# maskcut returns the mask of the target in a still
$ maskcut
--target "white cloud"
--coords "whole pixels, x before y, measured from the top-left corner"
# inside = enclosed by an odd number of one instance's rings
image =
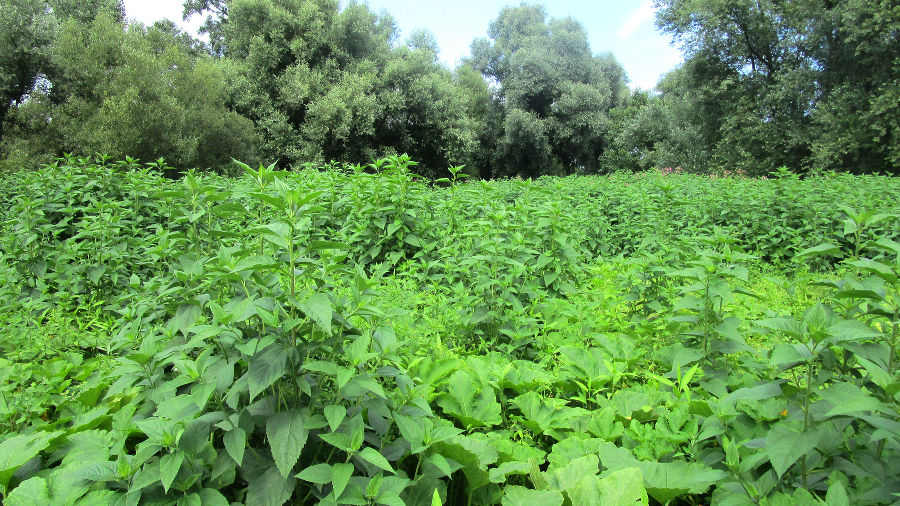
[[[617,32],[620,37],[629,37],[635,34],[641,26],[650,21],[654,18],[655,12],[652,0],[647,0],[627,18]]]

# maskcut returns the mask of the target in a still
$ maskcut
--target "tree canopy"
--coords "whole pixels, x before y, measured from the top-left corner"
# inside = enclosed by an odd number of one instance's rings
[[[656,0],[657,24],[684,52],[685,62],[660,80],[655,90],[631,90],[623,67],[612,54],[591,49],[585,29],[575,18],[551,18],[543,6],[524,3],[502,8],[484,36],[471,42],[471,56],[452,69],[441,62],[435,36],[422,30],[402,39],[389,12],[374,12],[364,3],[333,0],[185,0],[183,16],[202,15],[206,43],[182,31],[169,19],[147,27],[129,21],[120,0],[0,0],[0,168],[31,167],[66,152],[166,160],[182,168],[225,168],[233,158],[251,162],[274,161],[281,167],[332,160],[363,164],[378,156],[406,153],[419,162],[424,176],[442,177],[450,166],[467,165],[467,171],[485,177],[601,172],[676,165],[697,172],[737,169],[762,173],[784,166],[799,172],[824,169],[898,173],[900,155],[900,6],[889,0],[800,0]]]

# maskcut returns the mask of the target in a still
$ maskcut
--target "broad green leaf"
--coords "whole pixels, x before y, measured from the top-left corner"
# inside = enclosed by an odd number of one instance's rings
[[[39,432],[32,434],[14,436],[0,443],[0,486],[5,487],[16,470],[22,465],[37,455],[38,453],[49,445],[51,440],[61,433],[59,432]]]
[[[536,392],[529,392],[515,398],[512,402],[520,409],[525,416],[525,425],[537,434],[542,434],[552,428],[570,428],[569,419],[587,414],[583,409],[568,407],[565,400],[550,398],[542,399]]]
[[[536,490],[514,485],[509,485],[504,488],[504,496],[502,502],[502,506],[562,506],[564,499],[563,494],[557,491],[543,490]]]
[[[354,376],[346,385],[343,390],[343,394],[352,398],[369,392],[383,399],[387,398],[382,386],[373,378],[367,374],[359,374],[361,375]]]
[[[332,432],[336,431],[346,416],[347,411],[346,407],[339,405],[329,405],[324,408],[324,413],[330,429]]]
[[[393,473],[395,472],[388,461],[377,451],[371,447],[367,447],[358,453],[361,458],[374,465],[386,471]]]
[[[605,440],[597,438],[583,438],[575,436],[566,439],[555,444],[547,458],[552,468],[555,467],[562,467],[574,460],[585,456],[595,454],[600,450],[601,443]]]
[[[449,477],[462,466],[457,463],[454,465],[455,461],[452,463],[442,455],[438,453],[434,453],[425,458],[423,461],[433,466],[442,473],[441,477]]]
[[[846,490],[842,483],[836,479],[828,488],[825,500],[825,506],[850,506],[850,499]]]
[[[229,506],[229,503],[224,495],[217,490],[209,488],[205,488],[200,491],[199,495],[202,506]]]
[[[818,438],[811,432],[804,432],[792,423],[786,421],[777,424],[769,430],[765,438],[766,446],[766,453],[779,478],[799,459],[814,449],[818,442]]]
[[[233,269],[233,272],[254,271],[262,269],[266,269],[280,265],[274,258],[267,256],[251,256],[238,261]]]
[[[247,506],[281,506],[290,499],[296,484],[295,478],[291,477],[285,478],[277,468],[272,466],[261,475],[253,479],[250,483],[247,491],[246,502]]]
[[[489,478],[492,483],[502,483],[506,482],[509,475],[527,475],[531,471],[533,467],[531,463],[514,461],[512,462],[504,462],[497,467],[489,469]]]
[[[770,364],[784,368],[789,368],[801,363],[804,363],[812,358],[812,356],[808,348],[800,344],[780,343],[773,348],[769,358]]]
[[[37,477],[33,477],[22,482],[7,495],[4,502],[5,506],[36,506],[52,504],[47,483],[43,478]]]
[[[180,331],[185,335],[187,335],[187,329],[193,325],[199,318],[201,314],[201,308],[199,304],[193,303],[187,303],[178,307],[176,314],[171,320],[170,324],[174,330]]]
[[[450,459],[460,464],[471,489],[475,489],[490,483],[488,468],[490,464],[497,462],[499,455],[494,445],[485,438],[478,438],[471,436],[464,436],[460,435],[435,444],[431,448],[446,459]]]
[[[334,493],[336,497],[340,497],[343,492],[346,488],[355,469],[352,463],[338,463],[333,466],[332,482],[334,489]]]
[[[882,336],[881,332],[875,329],[870,328],[864,323],[858,320],[843,320],[828,328],[828,332],[836,343],[858,341],[876,339]]]
[[[294,466],[298,460],[307,440],[309,432],[305,425],[305,417],[303,413],[298,411],[278,412],[266,422],[266,433],[274,460],[278,469],[284,478],[288,478]]]
[[[869,393],[850,383],[845,382],[837,383],[826,389],[818,392],[821,398],[829,403],[834,407],[824,416],[828,417],[844,415],[869,411],[879,411],[883,409],[883,405]]]
[[[880,262],[869,259],[862,259],[855,261],[849,263],[879,277],[880,277],[889,283],[895,283],[898,279],[898,274],[890,267]]]
[[[395,413],[394,418],[401,435],[410,445],[410,450],[412,454],[416,454],[422,451],[427,447],[424,444],[425,432],[425,428],[422,420]]]
[[[165,455],[159,460],[160,470],[160,480],[166,493],[180,470],[185,457],[184,453],[180,451],[176,451]]]
[[[324,463],[320,463],[309,467],[297,474],[296,477],[302,480],[318,484],[325,484],[331,482],[333,473],[332,466]]]
[[[627,449],[618,447],[611,443],[604,442],[599,452],[601,466],[607,470],[601,475],[602,479],[614,471],[635,467],[641,470],[647,492],[658,501],[664,504],[681,495],[690,494],[703,494],[712,486],[728,476],[724,471],[715,470],[701,463],[689,463],[678,461],[663,463],[637,460]]]
[[[316,323],[328,335],[332,335],[332,324],[333,312],[332,303],[326,295],[320,293],[316,293],[305,302],[300,305],[300,309]]]
[[[176,503],[176,506],[203,506],[202,499],[198,493],[190,493],[192,494],[182,496]]]
[[[307,248],[313,251],[330,250],[334,249],[339,250],[348,250],[353,249],[348,245],[343,243],[331,241],[325,241],[317,240],[315,241],[309,241]]]
[[[642,472],[635,467],[618,470],[599,480],[597,484],[596,496],[598,500],[597,504],[607,506],[631,506],[638,504],[646,506],[649,502],[647,493],[645,489]],[[579,501],[576,497],[572,497],[573,504],[586,504],[582,501]],[[575,490],[582,491],[581,486]],[[588,489],[583,492],[592,492]]]
[[[242,464],[244,452],[246,447],[246,432],[243,428],[235,427],[230,431],[225,433],[223,440],[226,450],[229,455],[239,467]]]
[[[497,403],[493,388],[477,384],[475,378],[465,371],[458,370],[451,376],[448,386],[448,392],[438,397],[438,403],[445,412],[457,419],[467,427],[489,427],[499,424],[502,420],[500,416],[501,406]]]
[[[253,399],[286,373],[287,356],[287,352],[281,345],[276,343],[268,347],[260,353],[256,354],[251,358],[248,373],[247,372],[249,390],[251,399]]]
[[[827,255],[831,256],[840,254],[840,248],[832,243],[824,243],[813,247],[805,249],[797,254],[797,258],[804,258],[810,256],[823,255]]]
[[[551,469],[544,473],[545,478],[551,489],[560,490],[571,490],[582,479],[587,476],[596,476],[599,472],[599,460],[596,454],[591,454],[571,460],[565,466]]]

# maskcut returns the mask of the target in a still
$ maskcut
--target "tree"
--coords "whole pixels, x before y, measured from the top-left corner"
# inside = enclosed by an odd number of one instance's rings
[[[489,27],[489,39],[479,39],[473,42],[471,64],[489,80],[497,85],[496,95],[504,110],[503,134],[498,143],[494,164],[495,175],[513,175],[536,176],[547,172],[596,171],[598,158],[602,152],[609,110],[624,98],[625,76],[621,66],[609,55],[593,56],[584,29],[578,22],[570,18],[548,20],[544,7],[523,4],[517,7],[505,7]]]
[[[233,157],[246,159],[253,157],[253,123],[223,107],[227,91],[221,66],[209,57],[197,57],[190,52],[179,33],[136,25],[127,28],[111,15],[100,14],[89,25],[70,18],[60,26],[58,36],[49,49],[53,78],[48,91],[33,94],[19,110],[23,124],[19,147],[34,155],[43,152],[55,157],[65,152],[84,153],[101,152],[120,158],[131,156],[144,160],[152,160],[161,157],[179,167],[222,167]]]
[[[705,135],[715,145],[707,145],[717,162],[728,167],[767,171],[784,164],[797,170],[828,168],[862,171],[897,171],[897,145],[900,108],[897,104],[897,83],[900,78],[900,7],[894,2],[808,0],[801,2],[781,2],[774,0],[657,0],[659,26],[681,43],[691,64],[685,68],[696,76],[688,80],[698,84],[699,100],[717,111],[717,135]],[[700,120],[699,129],[710,131],[710,120]]]
[[[57,28],[57,19],[53,14],[46,2],[39,0],[0,0],[0,45],[3,49],[0,53],[0,141],[2,141],[10,109],[21,104],[34,89],[42,73],[46,72],[50,60],[48,47],[52,41]]]

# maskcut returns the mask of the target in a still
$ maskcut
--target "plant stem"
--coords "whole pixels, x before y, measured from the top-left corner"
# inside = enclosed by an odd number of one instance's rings
[[[807,374],[806,389],[804,401],[804,419],[803,432],[805,433],[809,426],[809,404],[812,381],[812,362],[811,360],[807,362]],[[807,488],[807,459],[805,454],[801,461],[802,482],[803,488]]]

